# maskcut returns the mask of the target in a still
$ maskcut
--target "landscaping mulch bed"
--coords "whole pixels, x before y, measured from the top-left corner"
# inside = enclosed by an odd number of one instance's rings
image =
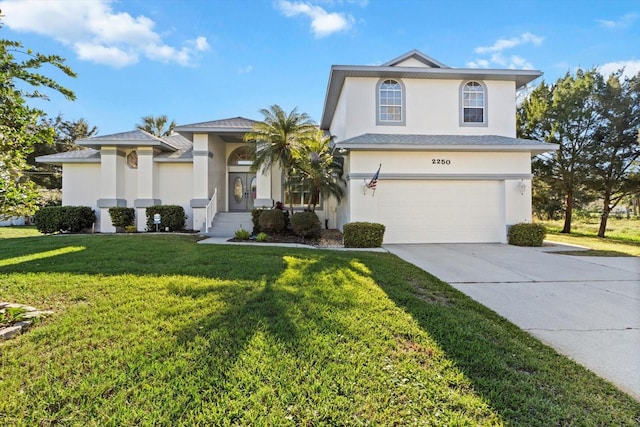
[[[278,234],[270,235],[268,239],[265,243],[290,243],[301,244],[323,248],[334,248],[336,247],[343,248],[343,233],[336,229],[323,229],[321,232],[321,237],[318,239],[305,239],[290,232]],[[256,242],[256,239],[246,240],[233,238],[228,241],[241,243],[244,242]]]

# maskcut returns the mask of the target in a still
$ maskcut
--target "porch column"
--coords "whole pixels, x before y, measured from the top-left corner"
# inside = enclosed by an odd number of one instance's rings
[[[256,175],[256,198],[254,201],[254,208],[269,208],[273,207],[272,190],[271,170],[261,166]]]
[[[96,212],[98,226],[98,230],[103,233],[114,233],[116,230],[112,224],[108,209],[111,207],[126,207],[126,199],[120,198],[124,193],[124,181],[125,153],[112,146],[103,146],[101,149],[101,170],[100,199],[97,200],[97,205],[99,212]]]
[[[153,159],[153,147],[138,147],[136,151],[138,157],[137,180],[136,184],[137,188],[137,197],[134,201],[134,205],[136,217],[136,225],[138,231],[146,231],[146,208],[152,206],[161,204],[160,199],[154,199],[154,189],[156,173],[155,166]]]
[[[209,149],[208,138],[208,134],[193,134],[193,191],[191,203],[193,218],[193,229],[203,230],[206,222],[206,207],[209,201],[209,176],[210,160],[213,156]]]

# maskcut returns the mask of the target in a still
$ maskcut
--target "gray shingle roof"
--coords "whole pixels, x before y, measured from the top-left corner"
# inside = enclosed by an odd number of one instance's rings
[[[194,145],[191,141],[179,134],[175,133],[173,135],[167,136],[161,138],[165,143],[174,148],[178,150],[190,149]]]
[[[532,140],[506,137],[495,135],[431,135],[409,134],[381,134],[368,133],[337,142],[335,147],[342,148],[366,150],[400,150],[423,149],[452,149],[461,150],[486,149],[528,151],[537,153],[556,150],[558,145]]]
[[[76,143],[81,146],[96,148],[107,145],[120,146],[151,146],[170,150],[179,149],[182,145],[182,141],[177,148],[171,140],[165,141],[163,138],[157,137],[145,131],[137,129],[137,130],[101,136],[94,137],[78,140]],[[169,138],[173,137],[165,137]]]
[[[50,163],[54,164],[61,163],[71,163],[75,162],[80,163],[91,163],[100,161],[100,151],[93,149],[84,149],[82,150],[72,151],[48,155],[40,156],[36,158],[36,161],[42,163]]]
[[[182,125],[176,127],[175,130],[179,132],[182,131],[195,131],[199,130],[208,131],[235,131],[242,132],[250,130],[256,121],[242,117],[237,117],[233,118],[230,118],[197,123]]]
[[[161,153],[154,157],[154,161],[161,162],[189,162],[193,160],[193,153],[192,146],[187,148],[181,149],[177,151],[169,153]]]

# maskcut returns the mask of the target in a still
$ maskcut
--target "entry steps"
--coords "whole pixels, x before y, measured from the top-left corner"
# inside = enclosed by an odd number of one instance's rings
[[[206,234],[208,237],[227,237],[229,238],[234,237],[235,233],[238,229],[242,228],[252,233],[253,227],[251,212],[218,212],[213,219],[212,226]]]

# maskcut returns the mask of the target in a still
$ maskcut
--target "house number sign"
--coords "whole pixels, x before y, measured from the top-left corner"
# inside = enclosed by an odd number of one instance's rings
[[[441,159],[432,159],[432,164],[435,165],[451,165],[451,160],[449,159],[445,159],[439,158]]]

